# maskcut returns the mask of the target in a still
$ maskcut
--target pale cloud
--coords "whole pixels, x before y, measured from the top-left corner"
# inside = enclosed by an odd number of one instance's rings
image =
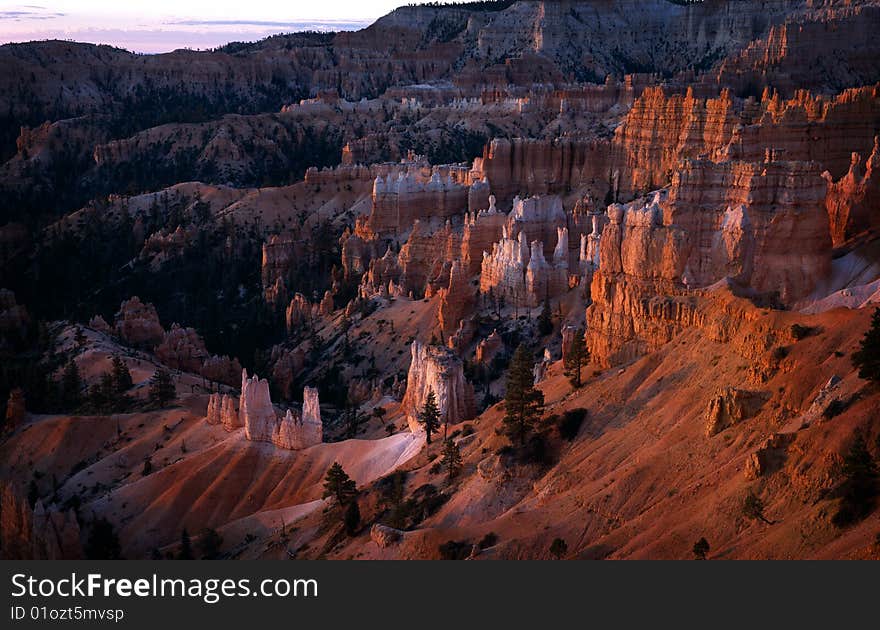
[[[185,47],[197,49],[214,48],[230,41],[254,41],[274,34],[307,30],[328,31],[344,31],[359,30],[397,6],[407,4],[411,0],[333,0],[317,3],[294,2],[280,3],[275,0],[127,0],[79,0],[75,3],[63,0],[47,0],[42,4],[21,4],[0,0],[0,44],[35,40],[58,39],[107,44],[145,53],[163,52]]]

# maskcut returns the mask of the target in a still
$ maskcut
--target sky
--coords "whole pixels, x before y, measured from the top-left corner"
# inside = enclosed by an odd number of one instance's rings
[[[144,53],[165,52],[179,48],[206,49],[232,41],[253,41],[276,33],[303,30],[358,30],[397,7],[412,0],[168,0],[0,0],[0,44],[14,42],[49,39],[62,39],[109,44]]]

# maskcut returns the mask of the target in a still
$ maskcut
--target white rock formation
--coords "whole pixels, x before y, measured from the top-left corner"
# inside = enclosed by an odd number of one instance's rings
[[[277,421],[276,413],[271,401],[268,380],[260,379],[256,374],[248,379],[247,370],[242,371],[242,384],[239,411],[240,420],[245,429],[245,434],[248,440],[271,442],[272,434]]]
[[[276,446],[290,450],[301,450],[321,443],[323,438],[323,430],[317,389],[305,386],[303,394],[304,400],[302,414],[296,414],[288,409],[284,417],[278,424],[273,432],[272,441]]]
[[[442,423],[454,424],[474,417],[475,413],[474,390],[470,383],[465,379],[462,361],[447,347],[424,345],[415,339],[411,347],[412,360],[409,368],[406,391],[402,404],[407,416],[407,421],[412,432],[415,433],[423,430],[418,421],[418,416],[422,409],[429,392],[434,392]]]
[[[323,430],[317,389],[309,387],[304,388],[304,401],[302,413],[298,413],[288,409],[283,417],[279,418],[271,401],[268,381],[255,376],[248,378],[246,370],[242,370],[242,390],[237,416],[234,410],[234,401],[232,397],[213,394],[209,400],[207,418],[210,424],[222,423],[228,431],[244,425],[246,438],[251,441],[268,442],[288,450],[301,450],[321,443],[323,438]],[[237,417],[236,427],[230,426]]]

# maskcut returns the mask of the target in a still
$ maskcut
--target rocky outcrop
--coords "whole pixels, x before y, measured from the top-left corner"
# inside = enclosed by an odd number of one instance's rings
[[[288,333],[292,333],[304,328],[308,328],[317,316],[318,312],[317,305],[312,304],[300,293],[296,293],[291,300],[285,311],[285,322]]]
[[[91,317],[88,323],[88,327],[95,331],[100,332],[105,334],[109,334],[112,332],[110,326],[102,316],[98,315]]]
[[[303,391],[304,402],[301,414],[295,413],[288,409],[284,417],[278,424],[272,435],[272,443],[282,448],[290,450],[301,450],[321,443],[323,438],[323,431],[317,390],[306,386]]]
[[[767,398],[760,393],[751,392],[735,388],[725,388],[717,393],[710,399],[704,416],[706,435],[710,437],[724,430],[756,415]]]
[[[214,425],[222,425],[225,430],[229,432],[236,430],[242,426],[239,414],[237,408],[237,400],[234,396],[218,393],[212,393],[209,398],[206,414],[206,423]]]
[[[767,475],[781,467],[785,460],[786,449],[793,439],[793,435],[776,433],[765,439],[757,449],[747,457],[745,467],[745,476],[747,480],[754,480]]]
[[[483,252],[491,250],[492,245],[501,237],[503,227],[507,221],[507,215],[497,210],[495,198],[493,194],[488,200],[489,204],[487,209],[482,209],[477,212],[469,213],[465,216],[464,229],[461,246],[461,259],[466,267],[468,276],[472,276],[480,272],[483,256]]]
[[[374,523],[370,530],[370,534],[371,540],[377,544],[381,548],[386,548],[396,544],[403,538],[405,532],[400,530],[383,525],[379,523]]]
[[[479,342],[475,351],[475,361],[480,364],[489,365],[498,354],[503,350],[504,346],[503,340],[495,329],[489,336]]]
[[[231,358],[227,356],[218,356],[214,355],[205,360],[202,366],[201,371],[202,376],[212,382],[222,383],[231,387],[235,387],[239,382],[242,367],[237,358]]]
[[[427,179],[420,173],[409,170],[402,170],[396,174],[392,173],[386,177],[376,176],[372,194],[372,208],[367,225],[371,233],[378,236],[395,235],[408,230],[417,219],[424,219],[429,216],[443,219],[461,215],[469,209],[469,203],[477,203],[481,200],[477,190],[472,196],[468,183],[456,181],[451,173],[444,176],[436,166]],[[480,191],[484,187],[480,183]]]
[[[272,348],[271,359],[272,370],[271,375],[272,383],[281,394],[283,400],[292,400],[294,393],[294,385],[306,362],[306,355],[303,349],[299,347],[292,350],[285,349],[281,346],[276,346]]]
[[[475,291],[471,284],[465,268],[461,262],[455,260],[451,266],[449,274],[449,286],[439,289],[438,325],[445,334],[452,334],[459,328],[463,319],[469,312],[474,303]]]
[[[155,349],[155,353],[158,359],[167,366],[183,371],[197,373],[201,371],[208,354],[204,341],[193,328],[184,328],[175,323],[169,331],[165,333],[161,342]]]
[[[239,408],[240,423],[245,429],[246,439],[253,441],[271,442],[275,430],[278,423],[276,413],[271,401],[268,381],[255,375],[249,378],[246,370],[243,370]]]
[[[511,203],[516,196],[563,194],[580,187],[590,185],[601,191],[602,196],[606,193],[611,173],[610,143],[603,139],[582,140],[569,138],[549,139],[493,139],[484,149],[482,157],[474,161],[473,176],[488,181],[492,191],[502,206]]]
[[[75,512],[72,508],[65,511],[52,506],[46,507],[39,498],[32,509],[29,505],[27,499],[8,482],[0,482],[0,551],[5,560],[52,560],[79,559],[83,557],[80,539],[80,526]]]
[[[636,202],[627,206],[613,205],[608,208],[609,221],[600,240],[600,264],[591,284],[592,305],[587,309],[587,340],[592,357],[605,366],[630,360],[669,341],[684,328],[699,323],[693,291],[725,280],[789,304],[810,293],[831,268],[831,243],[824,203],[825,185],[814,163],[772,161],[772,157],[761,163],[689,161],[675,175],[668,194],[654,194],[648,203]]]
[[[501,240],[493,245],[491,253],[484,251],[480,280],[480,291],[496,299],[503,299],[514,305],[521,306],[527,303],[525,279],[525,270],[527,266],[530,251],[525,233],[521,231],[516,238],[511,238],[506,226],[503,230]]]
[[[303,393],[304,400],[302,412],[298,413],[288,409],[283,417],[279,418],[271,401],[268,381],[254,376],[249,379],[245,370],[242,374],[242,387],[239,406],[239,422],[244,426],[246,438],[251,441],[269,442],[281,448],[292,450],[298,450],[311,447],[322,442],[322,424],[317,389],[305,387]]]
[[[330,290],[326,290],[324,295],[318,306],[318,311],[321,316],[331,316],[335,308],[334,303],[333,295]]]
[[[454,261],[458,259],[461,248],[461,231],[453,228],[449,220],[438,229],[432,229],[430,225],[418,220],[413,225],[412,230],[406,242],[401,248],[398,258],[401,274],[399,285],[405,294],[411,293],[416,297],[430,297],[441,287],[448,286],[450,265]]]
[[[402,403],[410,429],[414,433],[422,430],[418,422],[418,416],[423,408],[425,400],[429,392],[434,392],[441,417],[441,422],[453,424],[473,418],[475,413],[474,389],[465,377],[462,362],[451,349],[445,347],[425,345],[415,339],[411,347],[411,361],[407,378],[407,386]]]
[[[850,169],[844,177],[835,183],[827,171],[823,175],[829,183],[826,206],[831,226],[831,233],[833,244],[839,246],[852,237],[868,229],[880,227],[880,137],[875,137],[874,148],[863,166],[861,156],[857,153],[852,154]]]
[[[528,242],[538,241],[544,245],[544,255],[548,258],[554,255],[560,247],[560,228],[566,228],[566,217],[561,200],[558,196],[539,196],[522,199],[518,197],[514,198],[511,211],[508,216],[507,223],[508,230],[512,235],[524,231]],[[566,239],[563,251],[567,253],[568,243]]]
[[[266,302],[275,305],[284,304],[288,298],[287,287],[291,272],[302,255],[301,243],[292,235],[271,235],[262,247],[261,279]]]
[[[857,2],[805,2],[800,5],[808,10],[805,15],[793,14],[782,23],[775,25],[739,52],[730,56],[705,78],[714,84],[731,86],[746,93],[770,84],[790,95],[798,89],[808,88],[833,92],[854,85],[874,83],[880,79],[875,61],[880,51],[877,40],[873,35],[880,24],[880,7],[869,1]]]
[[[837,178],[844,174],[852,152],[868,151],[880,119],[880,102],[877,97],[877,86],[847,90],[834,98],[801,90],[788,99],[766,89],[760,99],[736,99],[728,89],[715,98],[698,98],[690,88],[683,94],[669,94],[661,87],[646,89],[616,131],[610,151],[610,168],[620,173],[616,197],[625,199],[666,186],[683,159],[707,158],[716,161],[762,161],[769,150],[788,161],[815,161]]]
[[[793,162],[776,162],[772,156],[760,163],[727,162],[720,164],[690,161],[675,175],[667,204],[664,208],[664,223],[677,225],[687,237],[682,280],[690,287],[707,286],[726,276],[761,293],[777,292],[784,303],[791,303],[811,292],[818,281],[830,272],[831,244],[827,214],[824,210],[826,186],[815,163]],[[799,243],[796,251],[791,248],[792,242]]]
[[[552,264],[546,260],[542,241],[527,242],[527,234],[523,223],[515,222],[513,229],[520,229],[515,239],[511,237],[508,225],[504,226],[501,240],[493,245],[492,252],[484,252],[480,280],[480,292],[506,304],[518,307],[534,307],[546,299],[556,298],[568,289],[568,228],[556,227],[556,246],[553,251]]]
[[[126,342],[137,347],[152,348],[163,341],[165,334],[154,306],[150,303],[143,304],[139,297],[135,296],[123,302],[115,318],[114,328],[116,335]]]
[[[381,258],[377,258],[370,261],[369,268],[363,276],[359,290],[361,297],[368,298],[378,295],[384,297],[392,296],[395,291],[395,287],[399,286],[403,272],[398,262],[398,258],[389,247]]]

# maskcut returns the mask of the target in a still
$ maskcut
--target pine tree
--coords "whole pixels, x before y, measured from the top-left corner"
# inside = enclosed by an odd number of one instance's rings
[[[877,467],[867,447],[866,440],[862,434],[858,432],[844,460],[843,472],[845,479],[843,486],[843,496],[837,511],[832,518],[832,522],[839,527],[845,526],[860,521],[870,514],[875,504],[878,491],[878,472]]]
[[[876,308],[872,316],[871,326],[864,336],[860,344],[860,349],[853,354],[852,359],[854,366],[859,369],[859,377],[876,383],[880,382],[880,308]]]
[[[163,368],[159,368],[154,373],[150,380],[149,391],[149,400],[158,406],[162,407],[175,398],[176,390],[170,372]]]
[[[27,497],[29,506],[33,508],[40,497],[38,486],[35,479],[31,479],[28,486],[28,492]]]
[[[436,402],[436,398],[432,389],[428,391],[423,408],[418,415],[418,422],[424,427],[426,435],[426,443],[431,445],[431,437],[433,433],[438,433],[441,425],[440,418],[440,412]]]
[[[338,462],[334,462],[325,477],[323,498],[334,497],[339,504],[345,504],[354,498],[357,492],[355,482],[351,479]]]
[[[711,547],[705,537],[701,537],[693,546],[692,551],[696,559],[701,560],[706,560],[707,555]]]
[[[353,500],[349,504],[344,514],[343,522],[346,532],[349,536],[354,536],[357,532],[360,522],[361,516],[357,500]]]
[[[190,538],[187,529],[183,528],[181,535],[181,543],[177,559],[182,560],[192,560],[193,558],[192,548]]]
[[[461,469],[463,464],[460,449],[454,440],[449,439],[444,442],[442,454],[441,466],[446,469],[448,477],[450,480],[457,476]]]
[[[66,366],[62,375],[61,384],[61,390],[62,402],[67,409],[73,409],[79,406],[81,402],[81,393],[82,383],[79,371],[77,365],[74,361],[70,361]]]
[[[564,364],[564,372],[574,389],[578,389],[583,385],[582,377],[582,370],[588,363],[590,359],[590,354],[585,342],[585,330],[580,328],[575,335],[570,348],[566,354]]]
[[[129,369],[124,361],[118,355],[114,355],[112,361],[112,378],[114,393],[118,395],[122,395],[132,387],[133,383],[132,377]]]
[[[564,539],[560,538],[555,538],[552,543],[549,549],[550,552],[557,560],[563,558],[567,552],[568,549],[567,544]]]
[[[213,528],[207,528],[201,532],[199,539],[199,546],[201,553],[202,559],[214,559],[219,555],[223,540],[222,536]]]
[[[532,370],[532,355],[524,345],[520,345],[515,352],[510,364],[508,372],[504,403],[505,415],[503,421],[504,430],[511,443],[517,443],[522,446],[535,423],[543,413],[544,399],[543,393],[534,387],[534,378]]]
[[[538,325],[539,333],[543,336],[549,335],[553,330],[553,323],[552,314],[549,297],[545,296],[542,310],[538,318]]]
[[[764,516],[764,510],[765,508],[762,499],[752,492],[750,490],[743,503],[743,514],[747,517],[753,520],[759,520],[770,525],[775,524]]]

